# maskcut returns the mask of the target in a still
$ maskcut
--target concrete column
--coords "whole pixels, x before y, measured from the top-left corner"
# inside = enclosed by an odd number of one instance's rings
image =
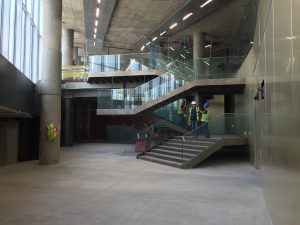
[[[74,61],[75,65],[79,65],[80,63],[80,59],[78,53],[79,50],[78,47],[74,47],[73,50],[73,63]]]
[[[203,76],[203,75],[205,71],[205,65],[203,61],[199,59],[206,57],[205,56],[204,54],[205,46],[205,34],[201,32],[194,32],[193,35],[193,50],[194,68],[196,77],[198,77]]]
[[[63,120],[61,135],[62,141],[62,145],[65,146],[73,146],[74,135],[73,130],[74,132],[74,114],[72,98],[63,98],[62,107],[63,107],[62,112],[63,110],[63,115],[62,122]]]
[[[43,16],[42,50],[42,61],[40,91],[41,89],[41,102],[40,125],[40,135],[39,158],[39,163],[42,165],[47,165],[59,163],[60,147],[60,138],[61,116],[61,66],[62,62],[61,57],[61,36],[62,32],[61,28],[62,18],[62,0],[43,0]],[[58,128],[58,134],[56,140],[50,142],[47,137],[47,125],[50,123],[54,123]]]
[[[64,29],[62,33],[62,66],[74,65],[73,64],[73,57],[74,39],[74,31],[69,29]]]

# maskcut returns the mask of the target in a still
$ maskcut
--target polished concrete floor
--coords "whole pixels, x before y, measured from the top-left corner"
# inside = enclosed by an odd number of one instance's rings
[[[198,168],[189,170],[182,170],[135,159],[132,145],[100,144],[83,144],[70,148],[62,148],[61,164],[52,166],[39,166],[36,161],[17,164],[0,168],[0,225],[7,225],[147,225],[271,225],[260,186],[258,172],[248,164],[244,157],[236,157],[228,156],[225,152],[209,159]]]

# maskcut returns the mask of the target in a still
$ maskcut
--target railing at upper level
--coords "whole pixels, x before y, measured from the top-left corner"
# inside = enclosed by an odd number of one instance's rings
[[[206,79],[213,78],[215,79],[220,78],[233,78],[241,65],[245,57],[236,57],[206,58],[194,60],[189,64],[168,58],[161,57],[156,59],[155,67],[164,72],[164,74],[154,79],[135,88],[127,89],[99,89],[98,94],[97,109],[133,109],[140,105],[146,103],[177,89],[178,88],[196,80],[206,78]]]
[[[86,80],[88,75],[89,67],[84,65],[69,65],[71,66],[66,66],[62,68],[62,80]]]

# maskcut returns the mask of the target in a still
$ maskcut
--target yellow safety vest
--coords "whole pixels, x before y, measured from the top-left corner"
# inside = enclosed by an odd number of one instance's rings
[[[207,123],[209,121],[210,117],[210,110],[208,108],[204,109],[208,112],[206,113],[202,113],[201,122],[203,122]]]
[[[199,107],[196,107],[196,111],[197,121],[200,121],[200,115],[201,111],[200,111]],[[191,118],[192,114],[191,116],[192,108],[191,106],[189,109],[189,121],[191,121]]]

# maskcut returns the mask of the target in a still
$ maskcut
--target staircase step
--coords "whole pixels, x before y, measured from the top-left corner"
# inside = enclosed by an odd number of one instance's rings
[[[154,149],[165,150],[163,151],[168,151],[176,153],[178,153],[182,154],[182,149],[180,148],[181,149],[168,148],[165,146],[162,145],[158,146]],[[206,149],[186,149],[185,147],[184,152],[184,153],[196,155],[204,151]]]
[[[215,143],[217,141],[210,140],[212,141],[206,141],[205,139],[205,141],[201,139],[185,139],[185,143],[191,144],[194,145],[192,144],[197,144],[201,143],[202,145],[206,145],[208,146]],[[176,139],[172,138],[174,139],[169,139],[168,142],[173,143],[177,143],[179,144],[183,142],[182,137],[181,139],[177,138],[179,139]]]
[[[195,140],[200,141],[215,142],[220,140],[222,138],[212,138],[198,137],[196,140],[194,136],[185,136],[185,138],[184,136],[185,140],[190,140],[188,141],[192,140],[191,141]],[[173,139],[177,139],[182,140],[182,136],[174,136]]]
[[[179,146],[181,147],[182,146],[186,148],[193,149],[197,149],[201,148],[200,149],[204,148],[204,149],[208,147],[214,143],[210,144],[203,144],[202,142],[194,143],[186,142],[180,143],[164,142],[163,145],[166,146],[176,147]]]
[[[181,168],[182,164],[177,162],[166,160],[158,158],[151,157],[147,155],[144,155],[139,157],[139,159],[145,160],[147,161],[154,162],[160,164],[169,166],[179,168]]]
[[[154,158],[158,158],[166,160],[175,162],[182,163],[182,161],[185,162],[191,159],[189,158],[182,158],[181,156],[179,157],[163,154],[155,153],[151,151],[144,154],[147,156],[149,156]]]
[[[163,144],[163,145],[156,146],[162,149],[171,151],[182,152],[182,146],[184,150],[185,151],[203,151],[208,147],[204,146],[198,146],[198,148],[191,148],[187,146],[183,145],[173,146]]]
[[[169,155],[177,157],[182,157],[190,159],[194,157],[199,153],[201,152],[198,152],[194,154],[184,152],[183,156],[182,153],[183,152],[180,152],[170,151],[158,148],[154,148],[156,149],[152,149],[151,152],[158,153],[158,154],[162,154]]]

